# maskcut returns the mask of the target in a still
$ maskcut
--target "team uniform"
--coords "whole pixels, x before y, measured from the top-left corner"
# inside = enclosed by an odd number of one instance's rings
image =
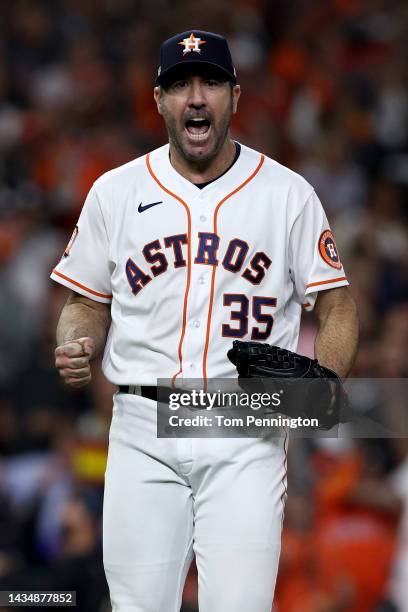
[[[170,378],[177,387],[190,378],[236,378],[236,369],[226,356],[234,339],[255,340],[296,350],[302,309],[312,310],[318,291],[348,285],[325,214],[314,190],[303,178],[271,159],[241,144],[239,157],[226,173],[201,189],[182,177],[170,164],[169,144],[101,176],[91,188],[68,248],[51,275],[54,280],[91,299],[111,305],[112,321],[103,357],[103,372],[115,385],[135,385],[135,394],[118,392],[114,397],[104,508],[104,561],[114,611],[172,612],[180,609],[184,579],[194,551],[198,568],[201,612],[270,612],[278,564],[286,484],[286,439],[157,439],[155,402],[138,394],[140,386],[157,384],[157,378]]]

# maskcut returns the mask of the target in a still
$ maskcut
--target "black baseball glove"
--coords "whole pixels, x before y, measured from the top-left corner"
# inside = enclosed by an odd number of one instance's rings
[[[233,341],[233,348],[228,351],[228,358],[237,368],[240,387],[248,393],[281,393],[281,402],[279,408],[274,408],[275,412],[286,415],[293,418],[297,417],[318,419],[318,429],[328,430],[340,422],[350,421],[351,411],[347,395],[340,379],[333,371],[320,365],[317,360],[306,357],[282,348],[264,343]]]

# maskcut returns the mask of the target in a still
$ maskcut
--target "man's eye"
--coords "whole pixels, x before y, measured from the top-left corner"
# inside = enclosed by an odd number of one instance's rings
[[[220,82],[218,80],[214,79],[208,79],[207,78],[206,83],[209,87],[215,87],[219,86]]]
[[[178,81],[173,84],[173,88],[176,89],[180,89],[184,88],[187,84],[187,81],[185,80],[182,80]]]

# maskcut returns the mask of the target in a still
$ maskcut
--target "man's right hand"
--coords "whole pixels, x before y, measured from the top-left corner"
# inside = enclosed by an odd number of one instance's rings
[[[84,386],[90,382],[91,376],[90,362],[95,350],[95,344],[93,339],[89,337],[81,337],[83,338],[74,339],[66,342],[55,349],[55,364],[61,376],[66,384],[73,388],[79,388]]]

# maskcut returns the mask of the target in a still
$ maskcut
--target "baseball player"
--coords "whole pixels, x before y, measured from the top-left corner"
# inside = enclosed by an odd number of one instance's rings
[[[119,388],[114,398],[104,504],[104,563],[114,612],[175,612],[180,609],[184,580],[194,552],[199,574],[199,604],[201,612],[270,612],[279,560],[281,529],[286,491],[286,439],[216,439],[156,438],[157,379],[168,377],[176,386],[189,378],[236,378],[236,369],[226,356],[235,339],[267,342],[295,351],[302,308],[315,309],[320,323],[315,352],[320,363],[344,377],[352,365],[357,339],[356,310],[325,213],[312,187],[301,177],[264,155],[232,140],[229,131],[232,115],[237,111],[240,89],[226,40],[217,34],[191,29],[162,43],[154,99],[168,131],[169,144],[103,175],[92,186],[67,249],[50,276],[71,290],[57,328],[56,366],[68,385],[78,388],[91,380],[90,360],[103,351],[103,372]]]

